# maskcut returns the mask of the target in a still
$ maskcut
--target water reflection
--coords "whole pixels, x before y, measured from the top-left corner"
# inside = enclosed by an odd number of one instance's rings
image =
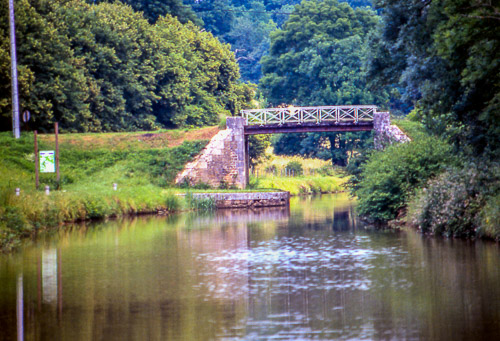
[[[319,199],[293,198],[290,211],[277,208],[236,211],[226,210],[207,215],[187,214],[170,217],[150,217],[104,223],[78,228],[42,238],[19,254],[0,259],[0,339],[53,340],[125,339],[198,340],[223,339],[265,340],[316,339],[494,339],[500,336],[500,254],[497,246],[490,243],[475,243],[425,238],[415,233],[370,230],[358,222],[352,204],[346,196],[325,196]]]

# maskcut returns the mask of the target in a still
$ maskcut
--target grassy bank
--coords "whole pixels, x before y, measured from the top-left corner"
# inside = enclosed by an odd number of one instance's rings
[[[217,126],[193,130],[176,130],[152,132],[86,134],[60,134],[60,181],[56,181],[56,174],[40,174],[40,188],[35,190],[33,134],[24,132],[20,139],[13,139],[10,133],[0,133],[0,249],[7,250],[17,245],[21,239],[43,229],[56,227],[69,222],[143,213],[168,212],[190,208],[210,208],[213,203],[199,203],[179,194],[187,191],[173,186],[175,176],[206,144],[211,137],[218,132]],[[252,185],[249,191],[261,191],[280,190],[289,191],[292,195],[337,192],[342,191],[347,176],[340,170],[333,169],[327,161],[294,157],[273,156],[271,152],[254,169],[260,176],[251,178]],[[39,150],[55,150],[54,135],[39,135]],[[297,177],[280,177],[275,174],[294,165]],[[45,195],[44,186],[50,186],[50,195]],[[20,196],[15,195],[15,188],[20,188]],[[207,189],[189,189],[189,191],[207,191]],[[117,190],[112,189],[117,183]]]
[[[317,175],[313,176],[283,177],[269,175],[257,178],[251,176],[251,184],[253,188],[268,189],[277,189],[290,192],[291,195],[317,194],[323,193],[335,193],[344,191],[347,180],[347,176],[344,175],[328,176]]]
[[[121,215],[163,211],[167,212],[179,209],[189,204],[177,196],[170,187],[176,175],[206,144],[217,129],[209,128],[214,131],[193,131],[181,130],[155,133],[81,134],[60,134],[60,166],[61,178],[58,183],[54,174],[40,174],[40,190],[35,189],[33,134],[26,133],[18,140],[12,138],[10,133],[0,133],[0,248],[6,250],[16,245],[22,237],[27,236],[41,229],[53,227],[68,222]],[[40,135],[39,150],[55,150],[53,136]],[[51,187],[51,194],[47,196],[43,190],[46,185]],[[21,188],[20,196],[15,195],[15,188]],[[200,136],[209,138],[204,140],[193,139]],[[118,190],[113,190],[113,184],[117,184]]]
[[[344,169],[332,166],[331,161],[314,158],[306,158],[298,156],[294,156],[274,155],[272,147],[266,149],[264,156],[259,159],[257,164],[251,167],[250,182],[250,187],[255,189],[266,190],[281,190],[290,192],[291,195],[298,195],[328,193],[337,193],[345,190],[345,186],[348,180],[348,176]]]

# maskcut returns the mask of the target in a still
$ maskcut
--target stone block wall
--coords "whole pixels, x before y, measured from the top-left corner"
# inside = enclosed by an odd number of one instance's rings
[[[244,127],[245,119],[240,117],[227,117],[227,128],[219,132],[193,161],[187,164],[182,172],[177,175],[175,182],[179,184],[186,182],[192,186],[198,183],[204,183],[209,185],[214,188],[227,187],[245,188],[247,182],[245,168],[245,144]]]
[[[375,134],[374,139],[374,144],[376,149],[382,149],[386,146],[393,143],[402,143],[410,141],[410,138],[395,125],[391,125],[389,112],[378,112],[374,114],[374,122],[373,120]]]
[[[193,198],[202,199],[210,198],[214,199],[217,209],[233,208],[246,208],[279,207],[283,206],[288,207],[290,199],[290,192],[247,192],[245,193],[193,193]]]

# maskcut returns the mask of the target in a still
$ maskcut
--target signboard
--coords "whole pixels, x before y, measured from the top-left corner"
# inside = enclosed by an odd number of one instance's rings
[[[39,157],[40,163],[40,172],[45,173],[54,173],[55,171],[55,155],[54,151],[40,151],[40,159]]]

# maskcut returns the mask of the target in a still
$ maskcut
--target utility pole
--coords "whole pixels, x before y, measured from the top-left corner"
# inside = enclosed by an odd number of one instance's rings
[[[11,61],[11,81],[12,103],[12,114],[13,132],[15,139],[20,138],[19,104],[18,87],[17,62],[16,47],[15,28],[14,5],[14,0],[9,0],[9,13],[10,35]]]

